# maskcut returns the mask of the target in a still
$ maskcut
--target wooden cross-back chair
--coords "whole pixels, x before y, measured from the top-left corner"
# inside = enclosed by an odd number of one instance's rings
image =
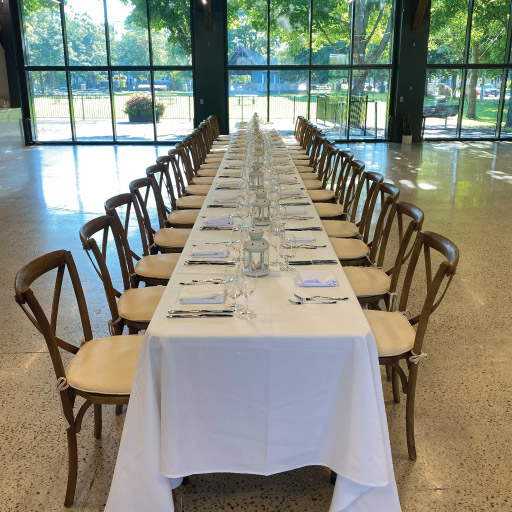
[[[131,181],[130,186],[130,192],[134,195],[139,207],[144,224],[150,254],[155,254],[159,252],[166,253],[178,253],[182,251],[186,243],[191,232],[190,228],[170,228],[166,227],[166,209],[158,186],[153,177],[148,176]],[[153,228],[148,208],[150,200],[154,201],[159,228],[157,231]]]
[[[424,219],[424,215],[421,209],[409,203],[396,201],[389,210],[389,213],[386,218],[384,207],[378,220],[368,259],[371,266],[365,267],[357,266],[345,267],[345,273],[360,303],[376,305],[383,299],[388,309],[391,299],[396,290],[402,267],[411,254],[415,237],[421,228]],[[392,234],[397,236],[394,240],[394,253],[389,253],[390,239]],[[393,263],[385,270],[384,266],[389,261]],[[383,183],[381,190],[389,186]]]
[[[380,364],[391,368],[394,402],[400,402],[399,384],[406,395],[406,434],[409,459],[417,460],[414,430],[414,412],[417,377],[419,363],[427,357],[422,348],[431,314],[439,307],[455,274],[459,259],[459,250],[455,244],[443,236],[429,231],[419,233],[414,244],[395,311],[386,311],[364,310],[376,340]],[[425,284],[420,287],[423,297],[421,307],[409,313],[410,294],[413,283],[420,279],[421,270],[425,271]],[[433,264],[433,257],[442,261],[438,264]],[[419,297],[415,296],[415,303]],[[423,265],[417,265],[421,261]]]
[[[146,175],[154,181],[154,190],[159,192],[155,197],[157,208],[161,211],[164,218],[164,227],[188,228],[192,228],[198,216],[200,209],[178,209],[176,196],[171,178],[169,173],[170,155],[158,158],[159,163],[151,166],[146,169]],[[185,196],[185,198],[190,198],[194,196]],[[167,197],[167,203],[164,201]]]
[[[375,241],[376,244],[382,232],[374,229],[374,214],[379,197],[381,198],[381,208],[379,219],[382,223],[389,213],[391,208],[398,198],[399,193],[399,189],[391,185],[382,183],[383,179],[381,174],[370,172],[364,172],[361,178],[357,188],[365,188],[366,196],[358,228],[358,232],[357,237],[330,237],[330,240],[337,255],[343,266],[356,265],[365,265],[373,263],[368,259],[370,254],[371,247]],[[378,221],[376,226],[379,227]]]
[[[337,155],[337,151],[335,146],[326,140],[323,145],[323,149],[317,169],[318,169],[318,179],[321,184],[321,188],[315,189],[308,189],[308,193],[312,201],[317,203],[324,202],[334,202],[336,197],[336,190],[329,187],[329,184],[335,171],[335,166]],[[305,175],[301,175],[302,178]]]
[[[210,187],[209,186],[198,189],[199,185],[195,187],[202,192],[201,194],[187,193],[193,191],[190,186],[186,184],[185,177],[189,163],[186,148],[182,145],[178,145],[168,153],[168,168],[172,173],[174,180],[174,189],[177,193],[176,206],[179,209],[200,209],[205,201],[205,197]]]
[[[64,504],[67,508],[72,505],[76,489],[78,464],[77,435],[81,430],[84,416],[90,406],[94,404],[94,434],[97,439],[101,438],[102,422],[101,405],[115,405],[118,413],[123,405],[128,403],[143,336],[135,335],[115,336],[104,338],[93,338],[86,302],[79,276],[71,252],[63,250],[58,250],[39,257],[23,266],[15,277],[15,299],[34,326],[44,337],[52,363],[57,383],[56,387],[63,417],[66,423],[66,430],[68,450],[68,478]],[[61,308],[60,300],[66,273],[70,280],[74,303],[70,303],[70,297],[66,295],[66,310],[70,310],[76,305],[80,318],[75,341],[67,341],[58,336],[57,331],[58,316]],[[36,296],[32,288],[36,281],[47,288],[54,289],[49,317],[44,311],[49,309]],[[66,369],[62,359],[61,351],[73,355]],[[86,401],[74,412],[77,397],[82,397]]]
[[[83,225],[79,232],[82,245],[103,285],[111,316],[109,323],[109,328],[112,335],[122,334],[125,325],[132,335],[146,329],[160,300],[164,290],[163,286],[153,286],[141,288],[133,288],[127,261],[122,243],[114,227],[115,221],[112,215],[104,215],[90,221]],[[113,284],[108,262],[108,241],[114,239],[121,274],[123,289],[119,291]],[[101,240],[99,246],[95,236]]]
[[[212,124],[212,125],[214,132],[215,137],[215,141],[219,141],[222,143],[228,143],[231,137],[230,135],[225,135],[220,133],[220,128],[217,116],[212,114],[207,118]]]
[[[362,161],[354,160],[352,154],[348,152],[338,152],[336,160],[334,164],[334,171],[338,176],[333,202],[319,202],[315,203],[316,210],[322,221],[341,221],[346,218],[348,222],[355,223],[351,218],[351,211],[355,208],[357,212],[357,205],[361,196],[356,195],[360,178],[364,173],[365,165]],[[357,236],[357,228],[354,232],[354,226],[349,226],[349,234],[346,236]],[[336,234],[327,232],[331,236],[339,236]],[[327,230],[327,223],[324,222]]]
[[[150,254],[143,216],[138,203],[134,194],[124,193],[108,199],[105,203],[105,212],[114,218],[112,228],[114,235],[118,236],[123,246],[126,257],[131,287],[136,289],[141,281],[149,286],[156,285],[166,285],[179,259],[179,253],[155,254]],[[137,223],[137,228],[140,238],[140,243],[142,250],[142,255],[137,254],[133,249],[133,244],[130,245],[129,240],[132,211]]]

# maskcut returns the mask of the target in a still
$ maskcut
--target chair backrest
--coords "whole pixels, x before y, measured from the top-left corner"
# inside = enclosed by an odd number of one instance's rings
[[[144,256],[149,255],[149,247],[144,222],[140,208],[134,194],[128,193],[123,193],[110,198],[104,203],[106,214],[113,217],[114,221],[112,225],[112,230],[115,236],[119,238],[124,250],[129,274],[131,287],[137,287],[136,276],[134,266],[134,261],[139,261],[142,257],[133,250],[134,244],[129,242],[130,230],[133,226],[132,218],[134,213],[137,228],[140,239],[140,245]]]
[[[151,166],[146,169],[146,175],[155,181],[155,185],[160,191],[160,195],[162,198],[163,207],[166,217],[171,211],[176,210],[176,194],[169,170],[171,157],[169,155],[165,155],[157,158],[157,164]],[[169,207],[165,203],[165,197],[167,197]]]
[[[370,234],[373,219],[369,216],[365,219],[366,238],[369,240],[371,237],[371,244],[369,258],[372,265],[385,250],[387,242],[384,238],[384,234],[389,232],[384,229],[388,226],[389,221],[394,214],[396,202],[400,194],[400,190],[396,186],[386,183],[381,183],[377,193],[378,198],[376,203],[379,203],[380,209],[372,238]]]
[[[122,243],[113,227],[114,223],[114,217],[106,215],[92,219],[81,227],[79,234],[82,245],[92,264],[96,272],[102,281],[112,319],[108,322],[111,334],[121,334],[119,327],[119,315],[117,307],[117,299],[121,296],[123,292],[131,287],[130,274]],[[116,289],[113,283],[107,262],[108,256],[108,241],[114,239],[124,291],[122,292]],[[101,240],[99,245],[95,237],[96,237]]]
[[[65,368],[61,356],[61,349],[73,354],[77,353],[80,345],[79,339],[74,344],[60,338],[57,334],[58,317],[62,288],[66,270],[67,270],[72,286],[76,303],[80,317],[83,340],[88,341],[92,339],[92,332],[84,294],[78,273],[71,252],[63,250],[58,250],[39,257],[23,266],[18,272],[15,278],[15,299],[37,330],[44,336],[52,362],[57,380],[66,377]],[[49,309],[37,299],[31,285],[35,282],[40,283],[44,281],[45,285],[53,282],[53,291],[49,317],[45,311]],[[69,297],[66,293],[66,304],[70,306]]]
[[[153,236],[156,231],[152,225],[151,218],[148,207],[150,200],[154,201],[159,228],[165,228],[166,214],[165,206],[159,189],[153,177],[148,176],[133,180],[129,185],[130,192],[134,195],[144,223],[144,227],[148,242],[149,253],[153,253],[154,244],[154,240]],[[147,174],[151,175],[153,166],[149,166]]]
[[[183,178],[183,183],[189,184],[197,174],[198,171],[204,160],[200,153],[200,148],[198,143],[196,134],[193,133],[185,138],[172,149],[168,153],[169,155],[179,149],[182,153],[180,163],[181,171]]]
[[[353,153],[348,150],[336,150],[332,157],[332,167],[330,189],[335,192],[335,199],[341,203],[346,194],[346,190],[349,179],[349,170],[354,157]]]
[[[413,204],[397,200],[390,214],[384,227],[382,238],[375,256],[373,259],[378,267],[383,267],[387,259],[393,261],[392,266],[384,271],[391,276],[390,292],[395,293],[402,267],[412,253],[415,240],[422,227],[424,219],[424,214],[422,210]],[[389,252],[389,247],[392,234],[394,237],[396,252],[392,258],[386,258]]]
[[[169,151],[169,170],[172,171],[172,175],[174,179],[174,188],[177,192],[178,197],[186,196],[186,185],[190,183],[190,181],[185,179],[188,171],[189,161],[187,156],[187,152],[184,146],[179,143],[174,149]],[[171,175],[169,171],[169,178]]]
[[[412,251],[403,284],[398,305],[399,311],[406,312],[408,308],[412,283],[416,278],[416,274],[419,269],[418,264],[421,258],[427,282],[419,288],[424,290],[424,298],[421,309],[417,314],[411,313],[412,317],[409,321],[413,325],[417,325],[415,341],[413,349],[415,354],[421,354],[423,340],[431,314],[436,310],[444,297],[456,271],[459,259],[459,250],[455,244],[443,236],[432,232],[427,231],[419,233]],[[438,265],[433,265],[432,261],[435,256],[442,259]]]
[[[218,121],[218,119],[216,115],[209,115],[207,119],[211,126],[213,133],[214,137],[214,141],[218,139],[220,135],[220,127]]]

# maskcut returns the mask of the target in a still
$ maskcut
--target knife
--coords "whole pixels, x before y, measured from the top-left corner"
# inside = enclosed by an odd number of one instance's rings
[[[184,265],[235,265],[236,261],[221,261],[199,260],[186,260]]]
[[[231,309],[214,310],[210,309],[200,309],[192,310],[175,309],[171,310],[168,310],[168,314],[232,314],[235,312]]]
[[[296,261],[290,261],[289,264],[292,265],[312,265],[331,264],[336,264],[340,262],[336,260],[298,260]]]
[[[210,204],[212,205],[208,205],[207,208],[236,208],[236,205],[218,204]]]
[[[311,227],[292,228],[286,228],[286,231],[323,231],[323,228],[318,226],[313,226]]]
[[[309,202],[293,202],[291,203],[279,203],[283,206],[296,206],[311,205],[311,203]]]
[[[185,318],[183,319],[190,318],[188,319],[197,318],[231,318],[234,316],[233,313],[229,314],[203,314],[205,313],[199,314],[184,314],[181,313],[177,314],[168,314],[167,317],[171,319],[176,318]]]
[[[233,229],[232,226],[202,226],[199,228],[201,231],[206,230],[229,230],[231,231]]]

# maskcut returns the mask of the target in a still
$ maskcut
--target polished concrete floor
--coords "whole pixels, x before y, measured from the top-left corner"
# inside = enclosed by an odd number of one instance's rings
[[[430,358],[421,364],[417,394],[416,427],[418,461],[408,461],[404,430],[404,403],[393,404],[388,384],[383,382],[396,479],[404,512],[512,510],[512,416],[511,383],[512,337],[509,323],[512,303],[512,143],[466,142],[418,144],[406,149],[396,144],[354,144],[351,149],[372,170],[378,171],[401,188],[401,198],[416,204],[425,211],[424,229],[440,232],[457,243],[462,254],[458,272],[442,305],[432,318],[424,349]],[[127,189],[130,180],[144,175],[144,170],[165,148],[143,147],[36,147],[21,149],[0,147],[1,272],[0,277],[1,344],[0,350],[0,511],[63,511],[67,458],[64,426],[54,388],[55,378],[44,342],[14,302],[13,279],[20,265],[47,251],[65,247],[74,253],[82,279],[96,336],[106,334],[108,314],[102,287],[79,243],[78,230],[85,221],[103,213],[103,200]],[[189,485],[176,491],[177,510],[189,512],[234,511],[328,511],[332,489],[326,468],[306,468],[270,477],[235,475],[209,475],[192,477]],[[105,411],[103,438],[99,441],[92,436],[92,414],[88,413],[79,440],[79,476],[74,511],[103,511],[107,497],[124,419]]]

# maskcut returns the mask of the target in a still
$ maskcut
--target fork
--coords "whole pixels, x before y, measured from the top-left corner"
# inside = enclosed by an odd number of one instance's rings
[[[292,304],[296,305],[309,304],[336,304],[338,300],[321,300],[323,301],[317,300],[309,301],[297,300],[297,301],[290,299],[287,300]]]
[[[310,297],[302,297],[297,294],[294,293],[294,296],[298,299],[305,302],[309,301],[322,300],[328,300],[339,301],[348,300],[348,297],[334,297],[317,295]]]

